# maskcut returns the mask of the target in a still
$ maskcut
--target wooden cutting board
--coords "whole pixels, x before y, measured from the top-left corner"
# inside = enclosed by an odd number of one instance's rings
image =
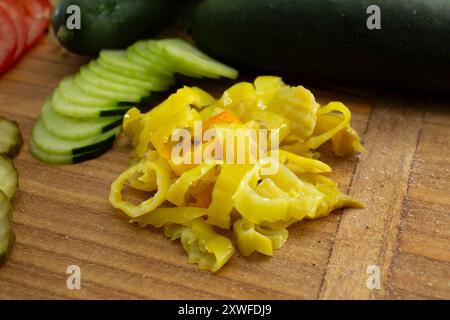
[[[354,114],[352,124],[362,136],[367,153],[359,158],[339,159],[322,150],[323,160],[332,165],[334,171],[330,176],[338,181],[342,190],[365,202],[368,208],[362,210],[343,210],[317,221],[305,221],[291,227],[288,242],[270,258],[256,255],[246,259],[237,255],[218,273],[203,272],[189,264],[179,243],[168,241],[160,230],[132,226],[125,217],[111,208],[107,200],[110,184],[128,165],[130,145],[122,136],[112,151],[96,160],[81,164],[65,166],[48,166],[37,161],[30,155],[27,143],[15,163],[20,173],[20,189],[14,202],[14,225],[18,240],[7,264],[0,269],[0,298],[64,298],[211,299],[234,298],[267,299],[359,299],[450,298],[450,101],[439,101],[431,97],[404,96],[394,92],[380,93],[369,90],[353,90],[353,95],[338,89],[312,89],[321,103],[337,99],[348,105]],[[0,115],[19,121],[26,141],[43,102],[64,76],[75,72],[85,59],[65,53],[49,40],[44,40],[11,71],[0,78]],[[66,287],[67,267],[75,264],[81,268],[81,290],[70,290]],[[198,84],[218,95],[229,83],[207,81]],[[378,272],[380,276],[380,287],[369,289],[367,285]]]

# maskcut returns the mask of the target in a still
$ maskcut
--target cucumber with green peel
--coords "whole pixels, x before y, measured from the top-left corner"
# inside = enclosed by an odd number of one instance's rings
[[[132,93],[116,92],[99,88],[86,82],[85,78],[82,78],[80,74],[77,74],[74,79],[75,83],[80,90],[87,95],[89,95],[100,98],[105,99],[109,99],[115,101],[123,101],[132,103],[136,103],[141,102],[142,96],[137,94]]]
[[[385,87],[404,88],[415,91],[450,94],[450,1],[444,0],[292,0],[203,0],[196,6],[190,20],[190,31],[198,47],[206,53],[220,60],[251,71],[280,74],[320,84],[325,82],[374,85]]]
[[[11,252],[13,245],[15,241],[15,234],[12,225],[12,208],[10,200],[0,189],[0,266],[4,264]]]
[[[5,157],[0,154],[0,189],[9,199],[13,198],[18,188],[18,173],[11,159]]]
[[[232,79],[236,79],[239,75],[238,71],[222,63],[211,58],[190,44],[188,42],[178,38],[168,39],[160,40],[158,43],[163,52],[167,57],[175,66],[179,66],[189,71],[210,77],[224,77]]]
[[[30,151],[34,157],[43,162],[48,164],[55,165],[73,164],[94,159],[102,155],[111,149],[113,145],[113,141],[97,149],[93,150],[83,153],[74,155],[70,154],[51,154],[46,152],[40,148],[30,138],[29,145]]]
[[[120,126],[107,132],[88,138],[81,140],[72,140],[59,138],[51,134],[45,126],[41,118],[39,118],[36,122],[33,128],[32,134],[31,136],[35,145],[47,153],[61,155],[75,155],[89,152],[100,148],[103,146],[108,145],[115,140],[121,129]]]
[[[61,88],[58,88],[53,94],[51,99],[53,108],[55,111],[65,116],[70,117],[81,119],[86,119],[107,117],[124,115],[134,104],[129,105],[121,107],[113,106],[115,107],[91,107],[77,104],[69,101],[63,96]]]
[[[101,78],[116,82],[150,91],[156,91],[153,89],[157,89],[161,88],[160,80],[155,76],[154,78],[146,80],[147,81],[137,79],[133,79],[119,74],[111,71],[100,66],[96,60],[92,60],[88,65],[91,72],[97,76]]]
[[[19,126],[16,122],[10,121],[0,116],[0,155],[5,155],[6,157],[13,158],[17,156],[20,151],[23,141]]]
[[[157,35],[172,22],[179,6],[186,1],[168,0],[61,0],[55,1],[55,8],[52,19],[53,32],[62,45],[73,52],[81,54],[97,54],[102,48],[123,48],[140,39]],[[67,8],[77,5],[81,11],[80,28],[69,28],[67,23],[74,13]]]
[[[69,102],[73,103],[78,105],[91,107],[112,108],[117,107],[117,102],[113,100],[100,98],[85,94],[84,92],[79,89],[74,80],[74,76],[70,76],[61,81],[59,87],[61,95]]]
[[[102,78],[97,76],[90,70],[88,64],[80,68],[79,75],[87,84],[97,88],[114,92],[129,94],[133,94],[144,97],[150,95],[150,91],[134,86],[132,86],[113,81]]]
[[[122,121],[122,117],[120,116],[99,118],[97,119],[77,119],[60,114],[54,110],[50,99],[47,99],[44,104],[41,114],[42,120],[49,133],[61,139],[80,140],[95,136],[104,133],[121,125]]]

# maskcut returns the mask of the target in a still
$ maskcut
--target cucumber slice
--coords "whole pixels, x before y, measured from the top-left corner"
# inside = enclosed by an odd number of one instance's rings
[[[108,70],[122,75],[133,79],[137,79],[147,81],[154,78],[156,76],[160,79],[170,84],[174,83],[174,78],[172,77],[162,75],[148,69],[127,59],[125,51],[121,50],[102,50],[100,54],[100,58],[96,61],[104,68]]]
[[[131,86],[137,87],[149,91],[160,91],[162,87],[162,82],[155,76],[154,78],[146,80],[147,81],[137,79],[133,79],[119,74],[108,70],[102,67],[97,61],[94,60],[89,63],[89,68],[92,72],[94,74],[99,77],[119,83],[122,83],[126,85]]]
[[[30,138],[29,145],[30,151],[36,159],[48,164],[54,165],[73,164],[94,159],[102,155],[112,148],[113,142],[107,144],[97,149],[87,152],[75,155],[71,155],[51,154],[46,152],[40,148]]]
[[[236,79],[238,76],[238,71],[209,57],[187,42],[181,39],[176,38],[159,40],[158,44],[163,51],[167,56],[167,57],[175,66],[179,66],[195,73],[198,73],[207,76],[211,74],[213,75],[220,76],[232,79]]]
[[[11,159],[5,157],[0,155],[0,190],[10,199],[12,199],[16,192],[18,187],[18,173]]]
[[[163,74],[172,78],[174,74],[173,70],[167,68],[159,63],[158,59],[155,59],[154,55],[149,54],[145,41],[140,41],[127,48],[126,54],[127,58],[134,63],[138,64],[144,67],[149,70],[155,71],[157,73]]]
[[[122,107],[92,107],[75,104],[67,100],[61,93],[61,89],[57,89],[54,93],[52,97],[52,105],[54,110],[59,113],[65,116],[70,117],[82,119],[97,118],[124,115],[134,104]]]
[[[142,98],[142,96],[137,94],[129,93],[116,92],[108,90],[98,88],[93,84],[89,83],[83,78],[78,73],[75,77],[75,82],[78,88],[87,95],[92,95],[90,96],[117,101],[122,101],[138,103]]]
[[[55,136],[48,132],[41,118],[39,118],[34,125],[32,133],[32,137],[34,144],[47,153],[61,155],[76,155],[92,151],[100,148],[105,145],[107,145],[114,141],[120,132],[121,127],[118,127],[109,131],[96,136],[81,140],[76,140],[62,139]]]
[[[65,78],[60,84],[59,88],[62,95],[67,101],[78,105],[90,107],[94,107],[109,108],[117,107],[117,102],[113,100],[94,97],[86,94],[79,89],[76,84],[73,76]]]
[[[163,50],[159,47],[158,42],[157,40],[144,40],[139,42],[145,44],[148,54],[152,55],[156,62],[157,61],[162,66],[166,69],[170,70],[173,72],[177,72],[174,68],[172,63],[166,58]],[[139,45],[142,47],[142,44]]]
[[[12,210],[10,199],[0,190],[0,266],[6,261],[10,253],[12,248],[15,241],[15,235],[11,224]]]
[[[144,97],[150,95],[150,91],[135,86],[131,86],[112,81],[108,79],[104,79],[95,75],[90,69],[88,65],[87,65],[80,68],[79,76],[88,84],[100,89],[127,94],[135,94],[139,96]]]
[[[132,78],[136,78],[146,80],[146,74],[150,73],[146,68],[127,59],[125,50],[102,50],[99,57],[98,62],[103,66],[108,66],[110,70],[114,71],[123,75],[128,76]]]
[[[78,119],[62,115],[54,111],[50,99],[47,99],[44,104],[41,114],[42,121],[49,132],[55,136],[63,139],[80,140],[95,136],[115,128],[122,124],[122,117],[120,116],[100,118],[98,119]]]
[[[169,70],[173,73],[178,73],[190,77],[196,78],[200,78],[204,77],[204,75],[197,73],[191,71],[186,69],[179,65],[176,65],[167,59],[166,55],[162,49],[158,46],[158,41],[153,40],[149,40],[140,42],[144,42],[147,50],[147,54],[149,55],[163,67]],[[215,74],[211,76],[216,77]],[[142,46],[142,44],[139,45]]]
[[[7,157],[14,158],[19,154],[22,144],[23,140],[21,134],[18,124],[15,122],[10,121],[0,116],[0,155],[4,155]]]

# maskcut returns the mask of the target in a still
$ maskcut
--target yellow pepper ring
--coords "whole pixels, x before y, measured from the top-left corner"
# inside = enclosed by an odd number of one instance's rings
[[[183,173],[170,187],[167,192],[167,200],[174,204],[178,206],[182,206],[186,204],[186,197],[188,193],[189,188],[199,183],[199,181],[213,169],[216,165],[213,163],[211,164],[202,164],[197,166],[190,170]]]
[[[128,215],[133,218],[136,218],[148,213],[160,206],[166,199],[166,195],[171,181],[171,177],[167,168],[161,161],[153,161],[145,160],[130,168],[120,175],[118,179],[112,184],[109,200],[114,208],[123,210]],[[122,191],[127,180],[139,173],[148,171],[149,170],[153,170],[156,175],[157,192],[149,199],[136,206],[122,199]]]
[[[335,127],[324,133],[317,136],[312,137],[307,140],[305,144],[309,149],[316,149],[327,141],[331,139],[340,131],[346,128],[350,124],[351,118],[351,113],[349,109],[343,104],[339,102],[331,102],[326,106],[318,110],[318,115],[322,115],[330,113],[334,111],[337,111],[343,114],[343,120]]]
[[[249,172],[245,174],[237,190],[232,199],[235,207],[245,219],[256,224],[259,224],[265,221],[270,222],[275,222],[281,220],[289,220],[289,212],[290,202],[288,197],[268,198],[257,193],[255,189],[258,183],[261,179],[260,172],[263,166],[269,164],[274,165],[275,160],[271,158],[260,160]],[[280,168],[283,166],[278,164]],[[275,174],[279,174],[279,171]]]

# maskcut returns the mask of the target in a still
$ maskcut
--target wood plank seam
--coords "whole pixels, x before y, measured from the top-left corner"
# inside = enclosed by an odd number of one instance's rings
[[[329,265],[333,250],[335,241],[336,241],[336,237],[334,235],[333,240],[328,252],[327,262],[323,274],[320,284],[316,299],[320,299],[320,295],[324,288],[324,284],[326,275],[328,271],[328,265]],[[369,126],[373,112],[373,100],[372,102],[372,107],[370,111],[364,131],[361,135],[361,139],[364,146],[365,139]],[[351,189],[353,184],[356,171],[360,162],[360,158],[359,158],[353,169],[351,176],[350,182],[346,190],[347,195]],[[339,230],[339,227],[342,220],[342,217],[344,213],[344,209],[342,209],[339,216],[336,231]],[[363,156],[365,155],[360,155]]]
[[[387,289],[387,294],[394,294],[394,289],[391,284],[393,279],[395,267],[396,267],[398,258],[398,254],[400,250],[400,240],[404,225],[403,224],[403,220],[409,211],[409,194],[412,182],[413,173],[413,169],[415,165],[417,158],[417,154],[419,146],[423,131],[423,122],[425,118],[426,113],[424,112],[422,120],[422,124],[419,133],[417,141],[414,155],[414,159],[411,165],[409,178],[408,179],[408,185],[404,200],[401,209],[401,219],[398,232],[397,233],[397,238],[394,250],[394,254],[391,265],[389,269],[387,284],[388,284]]]
[[[379,96],[378,103],[374,106],[366,137],[370,140],[367,145],[368,155],[358,165],[352,184],[352,195],[366,202],[367,208],[362,213],[356,210],[346,209],[341,219],[319,298],[330,299],[364,299],[384,297],[387,270],[390,266],[393,253],[392,245],[395,241],[400,220],[400,209],[405,194],[419,129],[423,122],[423,112],[418,112],[417,99],[401,99],[397,96],[389,96]],[[368,276],[366,270],[369,266],[377,267],[380,280],[380,290],[376,290],[366,287]],[[393,106],[398,105],[403,106],[399,109]],[[390,144],[386,145],[387,140]]]

